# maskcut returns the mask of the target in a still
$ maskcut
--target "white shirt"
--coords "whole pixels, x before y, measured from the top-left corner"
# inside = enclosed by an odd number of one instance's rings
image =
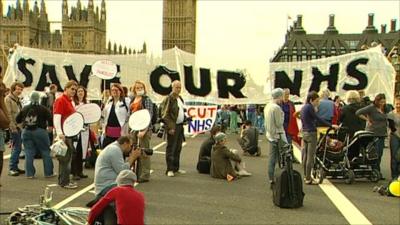
[[[184,105],[181,99],[179,97],[177,100],[179,109],[178,116],[176,122],[176,124],[180,124],[183,123],[184,119]]]

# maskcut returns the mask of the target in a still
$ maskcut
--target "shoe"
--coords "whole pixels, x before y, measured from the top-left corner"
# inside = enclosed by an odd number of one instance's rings
[[[61,186],[62,188],[69,189],[76,189],[78,186],[77,185],[73,183],[69,183],[68,185]]]
[[[28,176],[25,178],[30,179],[34,179],[36,177],[32,176]]]
[[[137,182],[140,183],[144,183],[149,182],[149,179],[138,179]]]
[[[18,174],[25,174],[25,170],[20,169],[18,167],[17,171],[20,173]]]
[[[72,179],[77,181],[81,179],[80,176],[74,175]]]
[[[10,170],[8,173],[9,176],[19,176],[20,173],[16,170]]]
[[[46,176],[44,177],[47,178],[52,178],[57,176],[57,174],[53,173],[52,175]]]
[[[88,175],[84,174],[77,175],[81,178],[88,178]]]
[[[269,180],[270,189],[272,190],[275,184],[276,183],[272,180]]]
[[[174,172],[172,171],[168,171],[167,174],[168,177],[174,177]]]
[[[177,173],[182,174],[186,174],[186,171],[184,170],[178,170]]]
[[[245,170],[240,170],[242,171],[238,171],[237,174],[240,176],[244,176],[242,177],[249,176],[253,175]]]
[[[313,182],[313,180],[305,180],[305,184],[310,185],[314,185],[317,184]]]

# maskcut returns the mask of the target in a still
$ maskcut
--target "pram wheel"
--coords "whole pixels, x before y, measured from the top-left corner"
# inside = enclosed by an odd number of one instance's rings
[[[353,170],[347,170],[345,173],[345,178],[346,176],[345,182],[346,184],[350,184],[354,183],[355,178],[355,174]]]
[[[377,182],[381,179],[381,175],[379,171],[377,169],[373,169],[371,172],[371,176],[370,174],[369,179],[373,182]]]
[[[317,183],[320,184],[323,182],[323,181],[325,177],[325,173],[324,169],[320,166],[316,167],[318,168],[313,168],[312,173],[313,179],[319,182]]]

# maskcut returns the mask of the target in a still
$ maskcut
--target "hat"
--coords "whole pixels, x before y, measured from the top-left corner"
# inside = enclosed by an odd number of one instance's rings
[[[137,178],[136,174],[130,170],[129,170],[125,169],[127,170],[122,170],[119,174],[116,179],[116,182],[118,186],[128,185],[132,185],[132,187],[137,179]]]
[[[39,92],[33,91],[30,96],[30,99],[31,103],[39,103],[40,97],[40,96]]]
[[[214,140],[217,142],[219,142],[226,138],[226,134],[222,132],[218,132],[214,137]]]
[[[282,88],[276,88],[272,90],[271,94],[273,99],[276,99],[283,96],[284,93]]]

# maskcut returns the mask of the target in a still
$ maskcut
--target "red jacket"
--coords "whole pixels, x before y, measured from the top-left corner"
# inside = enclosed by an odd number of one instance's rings
[[[300,145],[301,144],[301,140],[298,135],[299,133],[299,129],[297,123],[297,119],[295,116],[295,108],[293,103],[291,101],[289,105],[290,107],[290,112],[288,128],[288,133],[292,138],[292,140],[296,142],[296,143]]]
[[[119,225],[144,225],[144,215],[145,203],[143,194],[137,191],[131,186],[127,185],[128,186],[119,186],[112,189],[92,207],[89,214],[88,223],[92,225],[94,221],[100,214],[107,205],[112,202],[115,202],[117,218]]]
[[[65,120],[68,116],[72,114],[76,111],[73,105],[72,104],[72,100],[67,95],[63,94],[63,95],[57,98],[54,103],[53,108],[53,115],[56,114],[60,114],[61,116],[61,125],[62,127]]]

